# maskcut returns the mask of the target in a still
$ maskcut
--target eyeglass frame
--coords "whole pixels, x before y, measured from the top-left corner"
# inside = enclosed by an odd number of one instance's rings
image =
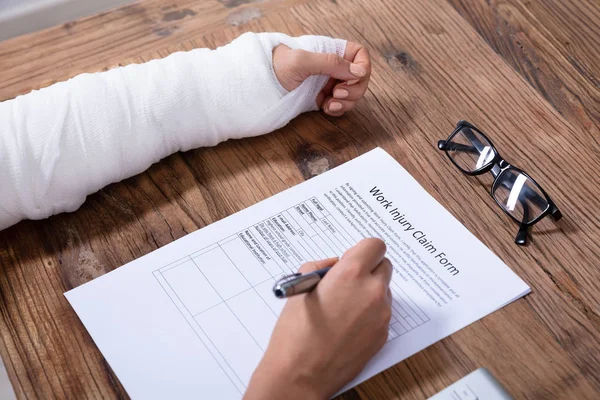
[[[490,195],[499,207],[519,225],[519,230],[514,241],[518,245],[526,245],[530,226],[531,227],[545,217],[549,215],[556,221],[562,218],[562,214],[556,205],[539,183],[525,172],[519,168],[507,162],[500,154],[496,147],[486,134],[472,124],[465,120],[460,120],[453,131],[446,140],[439,140],[437,145],[439,150],[444,151],[450,160],[460,171],[469,176],[477,176],[490,172],[494,178],[490,191]],[[507,171],[511,170],[518,174],[522,174],[533,183],[541,192],[547,203],[546,209],[541,212],[537,217],[530,221],[526,222],[520,221],[505,208],[494,195],[495,192],[501,182],[499,178]],[[468,171],[463,168],[453,159],[445,145],[465,127],[475,131],[483,137],[489,144],[494,153],[494,157],[484,165],[473,171]],[[495,174],[493,170],[496,165],[500,171]],[[526,208],[523,213],[526,215]],[[527,204],[523,203],[524,207]]]

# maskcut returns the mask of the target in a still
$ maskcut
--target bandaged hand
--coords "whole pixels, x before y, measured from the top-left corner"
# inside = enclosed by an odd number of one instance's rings
[[[326,113],[333,116],[339,116],[352,109],[367,90],[371,72],[371,62],[368,50],[358,43],[348,42],[343,56],[331,53],[321,53],[311,52],[299,49],[293,50],[284,45],[276,47],[273,54],[273,64],[276,75],[282,86],[289,91],[296,89],[307,78],[312,75],[326,75],[330,78],[316,97],[316,105]]]
[[[322,108],[330,115],[340,115],[351,109],[365,91],[370,72],[369,56],[365,49],[357,44],[321,36],[290,37],[280,33],[246,33],[227,45],[214,50],[202,49],[175,53],[163,59],[116,68],[102,73],[82,74],[64,82],[0,103],[0,230],[26,219],[40,219],[63,212],[75,211],[89,195],[108,185],[144,171],[152,164],[173,153],[216,144],[226,140],[261,135],[282,127],[301,113]]]

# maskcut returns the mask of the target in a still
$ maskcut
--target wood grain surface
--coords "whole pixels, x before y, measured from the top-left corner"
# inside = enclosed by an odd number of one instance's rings
[[[208,224],[229,215],[380,145],[390,153],[442,204],[532,287],[533,293],[454,334],[341,396],[346,399],[425,399],[478,367],[487,367],[517,399],[592,399],[600,397],[600,24],[600,4],[594,0],[399,0],[281,0],[277,1],[227,0],[144,0],[136,4],[37,33],[0,43],[0,101],[76,75],[164,56],[174,51],[222,45],[245,31],[280,31],[295,35],[314,33],[346,38],[366,44],[373,56],[373,75],[369,91],[356,110],[341,119],[330,118],[318,113],[304,114],[276,133],[173,155],[143,173],[94,193],[78,211],[41,221],[25,221],[0,233],[0,352],[19,398],[128,398],[125,392],[62,294],[67,291]],[[447,136],[461,117],[486,130],[507,159],[530,173],[546,188],[566,216],[558,224],[546,219],[534,229],[531,245],[521,249],[512,243],[517,228],[488,196],[490,177],[468,178],[458,172],[436,148],[436,141]]]

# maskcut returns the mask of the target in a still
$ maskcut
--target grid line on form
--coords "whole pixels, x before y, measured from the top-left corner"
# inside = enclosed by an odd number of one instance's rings
[[[278,268],[282,269],[282,267],[273,255],[273,250],[271,249],[265,248],[264,250],[269,256],[274,261]],[[243,233],[242,232],[249,232],[247,233],[247,234],[252,237],[255,237],[255,238],[256,242],[261,242],[260,238],[262,238],[259,231],[259,235],[257,236],[254,235],[250,232],[247,231],[249,231],[250,228],[247,229],[236,234],[239,236]],[[250,252],[251,250],[250,245],[244,241],[242,240]],[[265,268],[266,271],[272,276],[270,277],[274,277],[272,273],[267,269]]]
[[[334,218],[330,220],[331,215],[327,208],[320,203],[316,197],[312,197],[311,200],[315,207],[319,208],[320,206],[323,217],[321,220],[322,224],[327,228],[333,233],[334,233],[328,225],[323,221],[326,221],[337,230],[342,238],[347,243],[344,243],[340,240],[342,250],[346,249],[352,246],[351,241],[348,241],[347,237],[339,230],[340,226]],[[348,232],[342,227],[341,227],[344,232],[349,236]],[[324,230],[323,233],[327,233]],[[321,226],[319,227],[323,230]]]
[[[244,328],[252,338],[257,345],[264,351],[259,343],[240,319],[233,311],[229,305],[228,302],[223,299],[211,282],[207,279],[209,283],[217,293],[222,300],[221,304],[225,304],[231,313],[235,316],[238,321]],[[206,277],[194,260],[190,258],[196,267],[197,267],[200,272],[204,277],[206,280]]]
[[[296,210],[303,205],[308,212],[313,213],[310,206],[311,202],[317,202],[322,209],[325,209],[318,201],[317,199],[313,197],[308,201],[301,202],[283,211],[261,221],[253,225],[260,227],[259,234],[266,240],[264,237],[265,232],[268,232],[276,243],[283,242],[284,246],[292,249],[291,254],[295,255],[303,253],[295,249],[289,241],[282,237],[282,233],[273,228],[273,220],[283,217],[287,213],[299,228],[300,227],[305,234],[305,229],[302,229],[302,223],[297,220],[299,219],[290,213],[290,210]],[[320,225],[318,229],[312,225],[318,225],[315,217],[312,223],[308,221],[300,215],[300,216],[314,233],[313,238],[318,235],[319,239],[327,246],[327,249],[323,249],[319,244],[313,241],[313,245],[321,251],[322,256],[316,258],[327,258],[328,254],[332,256],[335,255],[342,255],[340,249],[330,237],[323,237],[322,234],[325,233]],[[301,235],[297,228],[292,226],[291,220],[288,229],[294,228],[294,235],[298,234],[300,239],[296,244],[306,250],[306,247],[301,243],[303,242],[314,251],[313,246],[308,245],[307,235]],[[301,263],[294,263],[292,269],[289,265],[287,268],[291,273],[301,265]],[[312,261],[313,258],[310,252],[306,251]],[[342,249],[351,247],[342,244]],[[304,262],[309,261],[306,257],[302,257]],[[327,210],[325,216],[330,216],[331,214]],[[349,244],[350,240],[342,235]],[[286,266],[279,266],[286,270]],[[289,257],[285,257],[288,261],[289,261]]]
[[[330,236],[328,235],[324,237],[321,235],[325,232],[321,226],[316,222],[318,221],[322,223],[322,219],[315,219],[311,222],[307,222],[305,218],[300,217],[305,220],[311,229],[315,234],[308,237],[312,238],[317,237],[327,246],[329,250],[332,250],[334,254],[341,255],[345,249],[349,248],[351,246],[346,246],[342,243],[337,243],[342,245],[340,251],[340,247],[336,246],[336,245],[333,239],[337,239],[336,235]],[[298,204],[285,211],[298,208],[302,204],[308,203],[309,205],[313,202],[317,202],[322,209],[326,210],[326,208],[314,197],[313,197],[307,201]],[[328,254],[319,244],[315,242],[315,245],[321,250],[323,255],[322,257],[327,258]],[[326,214],[323,212],[323,219],[332,214],[330,214],[327,210]],[[297,224],[299,224],[297,217],[292,216],[296,221]],[[333,251],[332,245],[338,251]],[[318,231],[315,226],[315,224],[318,228]],[[306,208],[310,208],[310,206]]]
[[[245,290],[254,290],[254,291],[257,295],[263,302],[272,312],[275,317],[277,317],[277,315],[264,300],[260,295],[256,289],[256,287],[254,286],[248,281],[248,283],[251,287],[252,288]],[[239,269],[224,250],[221,246],[219,246],[226,256],[236,268],[241,275],[243,275]],[[226,302],[230,300],[230,299],[226,300],[224,301]],[[238,295],[241,294],[240,292]],[[245,277],[246,281],[247,281],[247,280]]]
[[[430,320],[426,313],[409,297],[406,293],[396,282],[392,281],[390,286],[395,286],[396,290],[402,292],[403,296],[402,297],[399,293],[399,297],[405,301],[407,305],[419,318],[423,323]]]
[[[237,235],[231,235],[231,236],[226,238],[222,240],[217,243],[219,246],[224,245],[228,243],[237,239]]]
[[[250,287],[236,294],[226,299],[224,299],[224,303],[225,302],[232,300],[238,296],[248,291],[255,289],[255,287]],[[198,313],[191,315],[195,317],[218,306],[223,303],[218,303],[214,305],[213,305],[206,309]],[[273,280],[274,279],[270,278],[260,283],[257,286]],[[272,311],[275,313],[274,309]]]
[[[314,203],[316,201],[323,211],[323,215],[324,217],[321,221],[324,226],[323,220],[326,220],[332,226],[336,228],[340,235],[347,243],[338,242],[341,246],[342,250],[346,250],[352,246],[352,237],[343,227],[340,231],[340,226],[338,222],[333,217],[330,221],[331,214],[327,208],[322,204],[314,197],[310,199]],[[334,235],[331,236],[339,240],[333,231],[329,228],[330,232]],[[327,233],[324,230],[323,233]],[[350,237],[350,240],[347,238]]]
[[[241,395],[244,393],[239,387],[239,383],[245,388],[240,378],[228,363],[219,350],[203,330],[202,327],[197,324],[196,325],[206,338],[212,347],[209,347],[186,317],[177,302],[175,302],[160,280],[153,274],[169,298],[174,304],[186,322],[192,329],[204,346],[215,360],[221,369],[231,381]],[[189,315],[190,312],[170,285],[159,270],[156,271],[160,275],[172,291],[186,310]],[[220,360],[213,353],[212,349],[213,347],[227,366],[237,379],[237,382],[232,378],[228,370],[224,368]]]
[[[330,247],[330,249],[335,251],[339,255],[343,254],[344,248],[340,249],[339,244],[334,241],[330,236],[326,235],[321,236],[321,234],[325,234],[326,233],[324,229],[323,228],[322,223],[323,222],[319,221],[314,223],[315,226],[321,231],[318,234],[324,242],[325,241]]]
[[[356,240],[343,225],[343,220],[337,220],[325,206],[314,196],[306,200],[273,215],[156,270],[157,279],[171,300],[226,375],[238,391],[243,391],[248,383],[251,372],[248,365],[242,365],[235,352],[244,343],[243,352],[254,352],[258,362],[263,353],[277,318],[285,302],[275,298],[272,292],[273,283],[282,274],[296,271],[301,264],[315,259],[341,255]],[[393,315],[388,332],[388,341],[394,340],[430,320],[426,315],[397,284],[391,286],[393,296]],[[362,235],[357,231],[357,237]]]
[[[318,244],[313,241],[314,248],[313,249],[317,255],[316,259],[321,258],[326,258],[325,253],[324,253],[322,248],[320,248]],[[308,244],[308,240],[306,238],[312,239],[312,237],[317,236],[316,231],[315,234],[311,236],[310,233],[303,230],[304,234],[303,238]],[[289,209],[284,212],[288,212],[288,213],[293,221],[302,229],[302,225],[298,222],[297,218],[291,214],[289,214]]]
[[[318,247],[313,241],[312,246],[307,239],[311,237],[303,230],[301,225],[297,222],[295,218],[289,211],[290,210],[286,210],[280,214],[286,215],[291,225],[296,224],[292,227],[294,227],[296,233],[298,234],[301,240],[305,243],[306,247],[310,249],[310,252],[306,251],[314,258],[312,259],[317,259],[322,258],[316,248]],[[293,224],[292,223],[293,220]]]

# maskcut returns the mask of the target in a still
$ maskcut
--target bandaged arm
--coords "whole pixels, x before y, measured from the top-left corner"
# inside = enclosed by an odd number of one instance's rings
[[[203,146],[212,146],[224,140],[260,135],[282,127],[299,114],[317,108],[315,101],[317,95],[327,80],[326,76],[311,76],[292,92],[286,91],[276,78],[272,64],[273,49],[280,44],[309,51],[344,54],[346,41],[316,36],[290,37],[277,33],[247,33],[225,46],[215,50],[201,49],[176,53],[160,60],[113,69],[103,73],[85,74],[0,104],[0,230],[26,219],[40,219],[62,212],[75,211],[85,200],[86,196],[110,184],[144,171],[152,164],[173,153]]]

